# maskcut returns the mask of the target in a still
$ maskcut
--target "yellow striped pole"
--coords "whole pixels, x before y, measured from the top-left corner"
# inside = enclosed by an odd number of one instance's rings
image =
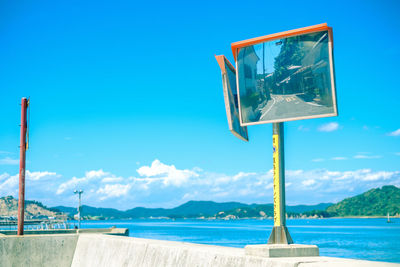
[[[290,235],[286,226],[285,196],[285,177],[284,154],[284,138],[283,123],[273,123],[273,171],[274,175],[273,180],[274,209],[274,226],[268,241],[269,244],[289,244],[293,243],[292,239]]]

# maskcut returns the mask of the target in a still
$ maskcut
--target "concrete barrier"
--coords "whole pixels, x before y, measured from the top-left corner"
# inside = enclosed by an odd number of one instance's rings
[[[322,257],[302,257],[270,258],[245,254],[245,249],[195,244],[189,243],[144,239],[103,234],[85,234],[32,235],[22,236],[0,236],[0,267],[17,266],[69,266],[78,267],[93,266],[97,267],[122,266],[191,266],[257,266],[280,267],[311,267],[324,266],[331,267],[335,266],[346,267],[366,267],[400,266],[400,264],[346,259],[342,258]]]
[[[120,237],[100,235],[93,235],[83,234],[79,236],[76,249],[72,263],[72,267],[91,266],[101,267],[112,266],[189,266],[258,266],[281,267],[314,267],[319,266],[366,267],[400,266],[400,264],[393,264],[389,263],[346,259],[341,258],[323,257],[304,257],[270,258],[246,255],[244,249],[238,248],[234,248],[179,242],[166,241],[143,239],[128,237]]]
[[[112,235],[129,236],[129,229],[125,228],[118,228],[112,227],[110,228],[101,228],[79,229],[58,229],[36,230],[24,230],[24,235],[45,235],[52,234],[50,235],[57,234],[67,234],[88,233],[99,233]],[[17,235],[17,230],[0,230],[0,235]]]
[[[69,234],[63,235],[38,235],[16,236],[0,236],[0,267],[14,267],[16,266],[21,267],[30,266],[34,267],[39,266],[57,266],[64,267],[71,266],[78,238],[78,234]]]

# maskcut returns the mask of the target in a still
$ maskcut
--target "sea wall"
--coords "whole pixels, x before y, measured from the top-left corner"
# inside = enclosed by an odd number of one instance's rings
[[[72,267],[91,266],[101,267],[112,266],[152,266],[156,267],[161,266],[185,266],[189,267],[196,266],[257,266],[280,267],[314,267],[318,266],[363,267],[367,267],[400,266],[399,264],[393,264],[381,262],[366,261],[327,257],[304,257],[270,258],[245,255],[245,250],[240,248],[234,248],[179,242],[166,241],[114,236],[81,234],[78,239],[77,246],[72,263]]]
[[[114,235],[129,236],[129,229],[125,228],[118,228],[113,227],[109,228],[102,228],[80,229],[58,229],[36,230],[24,230],[24,235],[43,235],[52,234],[50,235],[57,234],[67,234],[88,233],[101,233],[105,234]],[[17,235],[17,230],[0,230],[0,234],[7,235]]]
[[[1,267],[16,266],[62,266],[84,267],[135,266],[189,266],[257,266],[280,267],[314,267],[319,266],[366,267],[400,266],[400,264],[393,264],[382,262],[365,261],[327,257],[299,257],[271,258],[246,255],[245,249],[177,242],[145,239],[101,234],[87,234],[34,235],[20,236],[0,236],[0,263]]]
[[[19,267],[30,266],[34,267],[38,266],[53,266],[66,267],[71,266],[78,238],[78,234],[60,234],[56,235],[36,235],[14,236],[6,236],[4,235],[0,236],[0,267],[13,267],[17,266]]]

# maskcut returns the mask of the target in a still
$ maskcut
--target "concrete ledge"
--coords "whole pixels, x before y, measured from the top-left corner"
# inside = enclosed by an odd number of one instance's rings
[[[24,235],[45,235],[64,234],[91,233],[95,234],[99,234],[99,233],[112,235],[129,236],[129,229],[125,228],[118,228],[113,227],[109,228],[101,228],[79,229],[61,229],[39,230],[24,230]],[[15,230],[0,230],[0,236],[5,235],[17,235],[17,231]]]
[[[319,250],[317,246],[313,245],[289,244],[264,244],[260,245],[247,245],[245,248],[245,255],[264,257],[308,257],[319,256]]]
[[[86,234],[88,233],[99,234],[99,233],[111,235],[125,236],[129,236],[129,229],[127,228],[118,228],[112,227],[110,228],[99,228],[81,229],[77,230],[77,233],[81,234],[85,233]]]

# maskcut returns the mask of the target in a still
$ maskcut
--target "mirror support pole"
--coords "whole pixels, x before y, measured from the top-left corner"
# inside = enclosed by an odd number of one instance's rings
[[[292,244],[293,241],[286,226],[285,196],[285,176],[284,153],[284,126],[282,121],[278,123],[273,123],[273,171],[274,175],[273,180],[274,209],[274,226],[268,241],[268,244]]]

